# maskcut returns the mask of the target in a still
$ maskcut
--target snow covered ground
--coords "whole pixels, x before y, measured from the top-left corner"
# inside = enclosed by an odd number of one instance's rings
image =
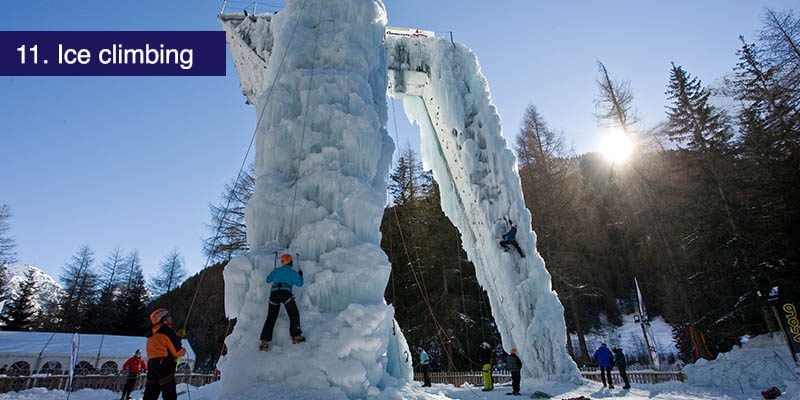
[[[688,378],[686,383],[674,382],[655,384],[633,384],[631,390],[605,389],[598,383],[585,380],[578,384],[527,381],[523,379],[521,392],[528,396],[536,390],[551,394],[554,399],[567,399],[583,396],[593,399],[624,398],[634,400],[656,399],[673,400],[698,399],[761,399],[760,391],[776,386],[784,392],[780,400],[800,400],[800,370],[792,370],[792,363],[781,336],[759,336],[711,361],[702,360],[695,364],[688,365],[683,369]],[[420,381],[389,388],[368,397],[372,399],[488,399],[508,399],[505,394],[511,391],[509,385],[498,385],[493,392],[482,392],[480,387],[465,385],[459,388],[450,385],[436,384],[429,388],[422,388]],[[259,383],[245,388],[235,396],[224,396],[225,400],[300,399],[346,399],[341,392],[337,394],[328,389],[296,389],[280,384]],[[0,400],[46,400],[65,399],[67,394],[63,391],[50,391],[43,389],[32,389],[21,392],[0,394]],[[180,394],[179,399],[204,400],[219,400],[220,384],[218,382],[198,388],[191,387],[189,393]],[[94,390],[86,389],[72,393],[70,398],[77,400],[107,400],[117,398],[118,394],[107,390]],[[141,399],[142,395],[141,390],[133,395],[133,399]],[[178,391],[187,391],[187,385],[179,385]]]
[[[523,382],[522,387],[523,396],[518,398],[527,398],[535,391],[547,392],[555,399],[567,399],[583,396],[593,399],[623,398],[633,400],[745,399],[761,399],[760,390],[750,390],[743,394],[738,390],[697,388],[678,382],[653,385],[638,385],[629,390],[616,389],[612,390],[603,388],[599,383],[585,381],[579,385],[543,382],[538,384]],[[450,385],[436,384],[429,388],[422,388],[419,382],[411,385],[390,389],[373,398],[378,399],[407,399],[411,400],[476,399],[496,400],[509,399],[505,394],[511,391],[509,386],[496,386],[493,392],[482,392],[479,387],[462,386],[460,389]],[[326,390],[293,390],[282,386],[267,384],[262,384],[250,388],[234,398],[229,397],[225,400],[298,399],[326,400],[344,398],[333,396]],[[33,389],[22,392],[0,394],[0,400],[64,400],[67,394],[62,391],[49,391],[42,389]],[[179,399],[204,400],[216,400],[219,392],[219,382],[199,388],[192,387],[190,392],[179,395]],[[119,398],[117,393],[106,390],[96,390],[86,389],[71,393],[70,399],[79,400],[106,400]],[[800,400],[800,384],[795,383],[784,392],[781,400]],[[133,399],[142,399],[142,391],[133,393]],[[186,385],[180,385],[178,391],[186,390]]]

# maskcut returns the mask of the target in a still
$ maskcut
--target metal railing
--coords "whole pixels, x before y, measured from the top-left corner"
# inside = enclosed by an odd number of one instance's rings
[[[266,12],[273,13],[279,10],[283,7],[283,3],[275,2],[249,1],[245,0],[223,0],[219,15],[227,14],[243,14],[246,12],[253,16],[258,12]]]

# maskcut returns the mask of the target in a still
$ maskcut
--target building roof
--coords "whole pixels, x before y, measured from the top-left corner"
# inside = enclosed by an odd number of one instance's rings
[[[0,331],[0,354],[22,354],[43,352],[48,355],[64,355],[69,356],[71,347],[72,333],[28,332]],[[131,336],[88,334],[79,334],[79,357],[96,357],[99,351],[102,356],[111,357],[131,357],[138,348],[146,357],[146,338],[142,336]],[[185,339],[182,344],[187,351],[187,359],[196,360],[195,354]]]

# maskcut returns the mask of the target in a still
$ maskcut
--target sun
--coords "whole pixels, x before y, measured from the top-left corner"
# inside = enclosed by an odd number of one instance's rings
[[[610,162],[616,164],[623,164],[627,162],[633,153],[634,148],[634,144],[630,137],[624,132],[620,130],[615,130],[606,133],[601,139],[600,148],[601,154]]]

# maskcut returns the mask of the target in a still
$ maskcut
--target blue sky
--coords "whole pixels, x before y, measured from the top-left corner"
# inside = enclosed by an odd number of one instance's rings
[[[228,55],[227,77],[0,77],[0,203],[9,204],[14,215],[10,222],[20,262],[34,264],[55,276],[83,243],[91,247],[100,261],[116,247],[140,252],[147,276],[154,274],[162,258],[177,247],[185,257],[189,273],[197,272],[205,262],[200,241],[208,235],[209,203],[218,203],[224,185],[235,177],[253,132],[256,116],[241,95],[237,73]],[[477,54],[503,122],[506,138],[514,138],[527,105],[533,103],[552,127],[563,132],[579,154],[597,149],[600,134],[593,116],[597,74],[596,59],[604,62],[613,78],[629,80],[645,127],[660,122],[666,102],[664,94],[671,60],[708,84],[730,72],[735,63],[739,34],[752,38],[760,27],[763,7],[782,9],[795,6],[793,1],[742,0],[645,2],[613,0],[600,2],[507,0],[495,2],[477,1],[385,0],[390,26],[426,28],[466,44]],[[14,0],[5,4],[0,19],[0,30],[220,30],[215,18],[222,1],[77,1]],[[419,140],[403,118],[399,101],[396,105],[400,145]],[[263,7],[280,6],[283,1],[262,1]],[[395,137],[391,113],[388,122],[391,136]]]

